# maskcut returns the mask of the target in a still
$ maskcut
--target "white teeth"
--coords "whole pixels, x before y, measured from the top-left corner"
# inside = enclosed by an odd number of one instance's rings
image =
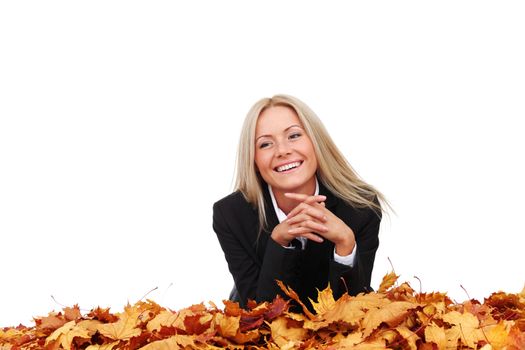
[[[297,167],[302,163],[300,162],[293,162],[295,163],[290,163],[279,167],[278,166],[276,170],[279,172],[285,171],[290,169],[293,168]]]

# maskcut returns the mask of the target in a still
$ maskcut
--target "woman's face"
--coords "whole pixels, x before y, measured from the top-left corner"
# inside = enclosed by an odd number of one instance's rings
[[[317,161],[312,142],[306,133],[295,111],[291,108],[283,106],[274,106],[266,109],[261,113],[256,124],[255,139],[255,163],[263,179],[272,186],[273,190],[283,193],[288,192],[302,193],[312,195],[315,190],[315,173],[317,169]]]

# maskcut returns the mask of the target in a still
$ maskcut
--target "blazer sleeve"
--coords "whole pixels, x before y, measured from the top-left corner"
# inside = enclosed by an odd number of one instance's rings
[[[216,203],[213,207],[213,228],[216,233],[235,283],[240,299],[241,306],[246,308],[247,300],[252,299],[258,302],[273,300],[281,291],[275,280],[281,280],[284,284],[294,288],[298,283],[300,256],[299,251],[284,248],[270,238],[268,238],[262,262],[258,261],[255,252],[255,241],[250,243],[243,241],[242,236],[238,230],[242,230],[240,223],[235,221],[231,214],[223,212],[229,210]],[[252,237],[257,237],[256,232]]]
[[[370,284],[375,255],[379,245],[379,231],[381,218],[381,214],[369,209],[368,214],[361,228],[356,233],[357,250],[354,265],[350,267],[331,260],[330,265],[330,281],[335,297],[339,297],[346,292],[352,295],[356,295],[362,292],[368,292],[372,291]]]

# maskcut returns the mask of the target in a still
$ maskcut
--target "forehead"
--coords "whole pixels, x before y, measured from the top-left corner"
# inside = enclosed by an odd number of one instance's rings
[[[284,130],[293,125],[298,125],[302,127],[302,124],[295,110],[290,107],[284,106],[274,106],[266,108],[259,116],[256,125],[256,137],[260,135],[270,134],[269,135],[284,131]]]

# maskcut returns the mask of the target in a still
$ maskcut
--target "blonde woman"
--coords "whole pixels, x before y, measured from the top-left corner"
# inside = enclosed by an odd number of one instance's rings
[[[369,291],[372,269],[379,242],[378,235],[382,212],[380,201],[384,202],[383,194],[359,178],[333,142],[319,119],[311,109],[299,99],[285,94],[259,100],[248,112],[242,130],[238,149],[235,191],[213,205],[213,225],[235,283],[230,299],[239,301],[244,308],[250,298],[258,302],[273,300],[281,291],[275,281],[280,280],[292,288],[306,301],[317,296],[317,289],[323,290],[329,283],[337,297],[346,292],[353,294]]]

